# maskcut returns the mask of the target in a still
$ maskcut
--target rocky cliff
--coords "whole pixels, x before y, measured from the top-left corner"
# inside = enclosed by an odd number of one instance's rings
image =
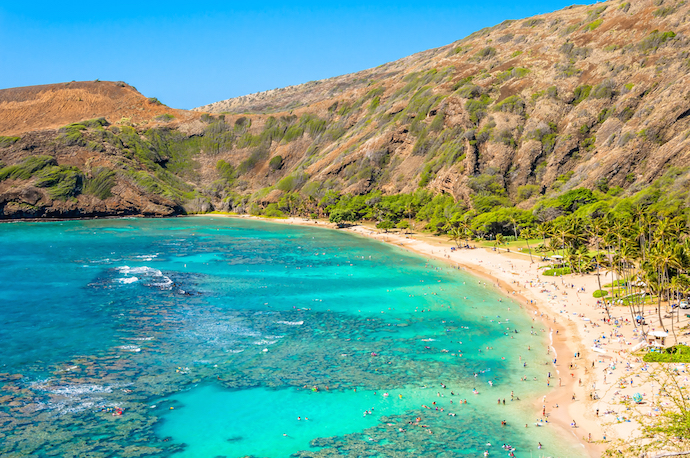
[[[297,141],[272,142],[269,156],[279,155],[287,164],[282,175],[300,170],[314,182],[333,180],[341,190],[360,193],[379,187],[391,193],[412,191],[421,185],[459,197],[471,195],[473,178],[489,174],[516,199],[535,193],[529,186],[538,186],[536,194],[583,185],[638,187],[649,183],[672,165],[684,167],[687,162],[690,98],[687,88],[690,61],[687,20],[690,6],[680,2],[651,0],[636,2],[611,1],[590,6],[573,6],[557,12],[518,21],[507,21],[447,46],[419,54],[362,75],[338,78],[217,103],[203,108],[211,111],[256,112],[264,108],[283,105],[289,94],[310,94],[309,105],[284,114],[302,119],[312,113],[325,122],[325,130],[304,135]],[[265,164],[258,163],[251,184],[266,186],[276,179]],[[259,133],[267,116],[249,116]],[[244,156],[240,147],[223,157],[238,160]]]
[[[187,112],[155,114],[144,110],[140,119],[132,115],[138,140],[120,131],[115,108],[108,124],[80,129],[83,144],[68,152],[58,130],[38,145],[27,137],[0,149],[0,160],[9,167],[29,154],[53,154],[61,164],[66,153],[83,158],[108,156],[118,180],[130,179],[151,194],[168,199],[172,204],[198,210],[232,207],[238,196],[265,204],[293,191],[317,201],[329,191],[358,194],[379,190],[389,194],[414,192],[420,188],[451,195],[482,211],[500,206],[529,207],[544,195],[557,194],[579,186],[606,191],[613,188],[630,193],[640,190],[672,169],[675,187],[687,179],[690,96],[688,76],[690,69],[689,4],[667,0],[645,0],[634,2],[610,1],[589,6],[578,6],[481,30],[455,43],[359,73],[223,101]],[[6,102],[0,90],[0,119],[11,118],[0,131],[20,134],[28,116],[1,110],[22,101]],[[18,198],[10,197],[6,181],[0,187],[7,205]],[[14,190],[35,179],[13,181]],[[172,124],[161,121],[165,114],[174,116]],[[35,130],[48,121],[36,120]],[[54,117],[51,126],[64,121]],[[113,135],[121,141],[107,143]]]

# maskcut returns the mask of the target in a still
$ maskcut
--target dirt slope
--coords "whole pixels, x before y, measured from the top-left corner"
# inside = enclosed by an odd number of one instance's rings
[[[186,111],[173,109],[145,97],[133,87],[121,82],[74,82],[14,88],[0,90],[0,135],[9,136],[37,130],[53,129],[82,120],[103,117],[113,124],[126,118],[128,123],[139,125],[152,123],[155,117],[170,113],[176,119],[187,119],[191,116]]]
[[[326,130],[302,135],[298,141],[273,140],[268,155],[240,180],[245,189],[257,191],[288,175],[302,174],[301,180],[324,184],[340,192],[365,193],[377,188],[389,193],[412,192],[420,186],[466,199],[477,192],[476,177],[489,176],[516,202],[519,189],[531,185],[540,194],[582,186],[641,188],[666,172],[670,167],[685,168],[690,160],[690,91],[690,3],[671,0],[642,0],[633,2],[615,1],[573,7],[523,20],[505,22],[477,32],[457,42],[364,72],[224,101],[201,108],[214,112],[261,113],[268,107],[280,107],[300,93],[309,102],[272,116],[279,120],[292,116],[314,115],[326,121]],[[237,146],[219,157],[238,165],[253,152]],[[264,115],[251,115],[253,133],[259,135],[269,118]],[[279,154],[286,165],[277,172],[270,170],[266,161]],[[336,139],[329,131],[345,132]]]

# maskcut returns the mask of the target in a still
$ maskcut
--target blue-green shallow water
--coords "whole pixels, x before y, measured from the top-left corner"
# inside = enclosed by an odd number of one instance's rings
[[[481,456],[487,447],[493,456],[508,455],[498,446],[505,442],[517,447],[516,456],[585,456],[569,438],[558,438],[550,426],[536,428],[533,399],[545,392],[545,374],[552,369],[543,350],[547,336],[517,304],[464,273],[390,246],[335,231],[225,218],[180,218],[163,220],[138,219],[0,224],[0,437],[0,454],[4,457],[35,456],[170,456],[181,457],[248,456]],[[510,401],[511,389],[523,400]],[[125,409],[122,416],[111,415],[115,408]],[[506,397],[506,406],[495,402]]]

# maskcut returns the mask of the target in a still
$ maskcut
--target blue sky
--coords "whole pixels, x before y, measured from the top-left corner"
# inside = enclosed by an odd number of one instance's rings
[[[134,86],[146,96],[157,97],[169,106],[186,109],[231,97],[339,75],[377,66],[417,52],[451,43],[483,27],[494,25],[508,19],[518,19],[563,8],[571,1],[445,1],[359,1],[329,3],[316,1],[274,2],[195,1],[150,3],[125,1],[114,2],[0,2],[0,88],[53,83],[75,80],[122,80]]]

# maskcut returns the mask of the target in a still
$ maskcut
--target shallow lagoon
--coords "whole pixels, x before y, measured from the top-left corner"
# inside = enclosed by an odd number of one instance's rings
[[[225,218],[181,218],[164,220],[139,219],[0,224],[0,321],[3,397],[0,406],[0,453],[4,456],[48,455],[111,456],[356,456],[480,456],[488,447],[494,456],[506,453],[497,446],[505,442],[517,447],[516,456],[582,456],[578,445],[558,438],[550,427],[535,428],[532,401],[544,391],[549,358],[543,350],[547,337],[520,306],[462,272],[393,247],[337,231]],[[110,409],[124,408],[123,416],[113,416]],[[509,401],[511,389],[523,400]],[[505,407],[495,401],[506,397]]]

